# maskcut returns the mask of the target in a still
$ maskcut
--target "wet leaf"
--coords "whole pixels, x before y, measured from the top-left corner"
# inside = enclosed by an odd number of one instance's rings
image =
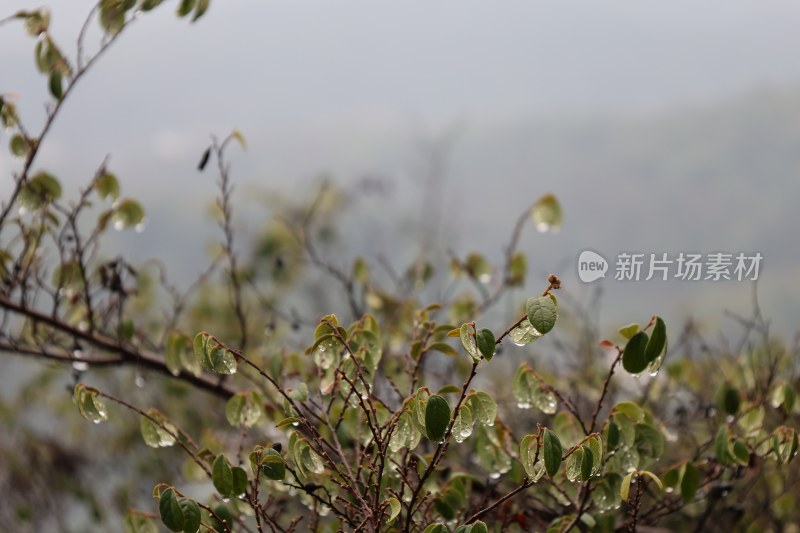
[[[686,463],[682,469],[683,472],[680,483],[680,491],[681,497],[685,502],[689,502],[693,500],[699,487],[700,479],[700,470],[692,463]]]
[[[555,325],[558,315],[558,311],[556,298],[549,294],[544,296],[529,298],[526,305],[527,316],[530,323],[537,331],[543,335],[549,332]]]
[[[622,361],[624,369],[629,373],[635,375],[640,373],[646,369],[648,364],[645,354],[648,341],[648,335],[644,332],[638,332],[627,343],[623,353]]]
[[[538,232],[559,231],[563,217],[561,206],[554,194],[548,193],[539,198],[533,206],[531,210],[531,215],[534,224]]]
[[[227,460],[223,454],[217,456],[212,465],[212,481],[214,486],[221,496],[228,497],[233,495],[234,483],[233,472]]]
[[[548,429],[545,429],[543,435],[543,454],[546,470],[549,477],[554,477],[560,468],[562,460],[562,448],[561,443],[557,435],[552,431]]]
[[[495,351],[495,337],[491,330],[485,328],[478,331],[476,335],[476,342],[479,352],[487,361],[493,358]]]
[[[195,501],[187,498],[184,498],[178,501],[183,514],[184,520],[183,533],[197,533],[200,528],[201,520],[201,513],[200,508]]]
[[[437,395],[433,395],[428,400],[425,412],[425,424],[427,437],[435,442],[439,442],[444,436],[450,421],[451,412],[450,407],[445,398]]]
[[[177,532],[183,531],[185,520],[183,511],[172,488],[167,488],[160,493],[159,502],[159,510],[161,519],[165,526],[172,531]]]
[[[143,209],[138,202],[130,198],[122,199],[115,208],[112,217],[112,219],[115,229],[123,229],[133,227],[141,223],[144,219],[145,214]]]
[[[144,441],[149,446],[154,448],[165,447],[170,447],[174,445],[176,441],[177,430],[158,410],[151,408],[147,412],[150,418],[143,416],[140,417],[140,431]]]

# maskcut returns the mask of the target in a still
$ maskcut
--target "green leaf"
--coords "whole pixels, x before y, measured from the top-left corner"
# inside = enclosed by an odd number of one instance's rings
[[[638,332],[628,342],[624,350],[622,359],[623,367],[628,373],[635,375],[639,374],[647,368],[648,362],[646,358],[645,353],[648,341],[648,335],[644,332]]]
[[[627,339],[631,339],[634,335],[640,331],[640,325],[637,323],[632,323],[623,327],[618,330],[621,335]]]
[[[491,330],[485,328],[478,331],[476,335],[476,343],[479,351],[487,361],[493,358],[495,351],[495,337]]]
[[[10,152],[16,157],[25,158],[28,154],[32,146],[32,144],[29,139],[20,134],[15,134],[11,139],[9,145]]]
[[[645,413],[637,404],[630,401],[623,401],[614,405],[613,410],[614,412],[623,414],[632,421],[638,423],[645,421]]]
[[[185,524],[184,514],[172,488],[167,488],[160,493],[159,500],[159,510],[161,519],[165,526],[172,531],[177,532],[183,531]]]
[[[664,490],[664,485],[661,481],[658,476],[648,470],[641,470],[637,473],[639,473],[639,477],[646,476],[653,480],[654,483],[658,486],[658,490]]]
[[[456,356],[457,352],[452,346],[446,343],[442,342],[433,343],[427,347],[427,351],[437,351],[445,355],[450,356]]]
[[[635,425],[635,438],[638,452],[641,456],[655,459],[659,458],[663,454],[665,445],[663,436],[660,431],[650,424],[644,423],[640,423]]]
[[[107,408],[104,403],[100,398],[97,391],[88,388],[82,384],[76,384],[73,397],[81,415],[84,418],[96,424],[108,420]]]
[[[728,445],[730,436],[728,426],[723,424],[717,432],[714,441],[715,456],[718,462],[723,465],[729,464],[729,460]]]
[[[100,198],[105,199],[109,198],[112,200],[116,200],[119,196],[120,192],[120,188],[118,180],[115,175],[109,172],[104,172],[97,176],[94,181],[94,187]]]
[[[603,458],[603,446],[602,437],[598,434],[597,434],[590,437],[586,442],[591,452],[593,459],[592,475],[597,474],[602,466]]]
[[[193,348],[197,361],[204,367],[210,369],[211,365],[208,359],[208,343],[210,339],[210,335],[206,332],[200,332],[195,337],[193,341]]]
[[[606,435],[607,439],[608,448],[612,451],[616,447],[619,442],[620,434],[618,426],[612,421],[609,421]]]
[[[197,0],[181,0],[178,8],[177,13],[179,17],[183,17],[187,15],[192,12],[195,7]]]
[[[183,514],[184,520],[183,533],[197,533],[200,528],[201,520],[201,513],[200,508],[195,501],[187,498],[184,498],[179,501],[179,504]]]
[[[628,501],[631,484],[636,471],[635,470],[628,473],[623,479],[620,485],[620,497],[623,502]]]
[[[149,11],[157,7],[161,4],[163,0],[143,0],[141,4],[141,7],[142,11]]]
[[[783,387],[784,395],[784,409],[787,414],[791,413],[795,404],[796,400],[796,393],[793,387],[789,384],[785,383]]]
[[[32,210],[38,209],[61,197],[62,191],[59,181],[51,175],[45,172],[40,172],[28,180],[26,185],[21,190],[18,199],[20,206]]]
[[[387,520],[387,524],[391,525],[394,521],[399,515],[402,509],[402,506],[400,502],[397,498],[392,497],[387,499],[386,502],[390,509],[389,515]]]
[[[177,435],[177,429],[171,424],[167,420],[158,410],[151,408],[146,412],[149,416],[158,421],[160,425],[149,418],[145,416],[141,416],[140,423],[140,431],[144,441],[149,446],[154,448],[165,447],[170,447],[174,445],[176,441],[174,435]]]
[[[470,330],[470,324],[463,324],[460,329],[460,339],[464,348],[474,361],[478,362],[481,358],[477,344],[476,338]]]
[[[237,366],[235,354],[223,346],[219,345],[208,350],[208,360],[211,366],[211,369],[218,374],[225,375],[230,375],[235,374],[237,370]]]
[[[721,391],[720,396],[719,404],[723,411],[728,414],[734,416],[738,413],[741,401],[738,390],[726,384]]]
[[[493,426],[495,422],[497,411],[497,405],[493,398],[488,393],[481,391],[480,391],[470,394],[469,399],[474,417],[478,421],[482,424],[489,426]]]
[[[531,215],[534,224],[538,232],[558,231],[561,225],[563,217],[561,206],[554,194],[549,193],[540,197],[535,203],[531,209]]]
[[[210,0],[197,0],[197,4],[195,10],[192,20],[193,23],[203,16],[208,9],[210,4]]]
[[[21,12],[17,15],[25,18],[25,26],[26,30],[30,36],[36,37],[48,31],[50,20],[50,13],[48,9],[43,8],[36,11],[26,12]]]
[[[52,96],[57,100],[61,100],[63,96],[62,78],[62,74],[58,70],[54,70],[50,73],[49,80],[49,89]]]
[[[450,421],[451,412],[450,407],[445,398],[437,395],[433,395],[428,400],[425,412],[425,424],[427,437],[433,441],[438,442],[443,439]]]
[[[693,500],[700,484],[700,470],[692,463],[686,463],[681,470],[683,471],[680,484],[680,491],[681,497],[685,502],[689,502]]]
[[[119,230],[136,226],[143,221],[145,214],[143,209],[138,202],[130,198],[122,199],[115,208],[112,217],[114,228]]]
[[[228,507],[221,503],[217,503],[212,509],[218,518],[226,523],[227,529],[215,519],[212,518],[212,523],[217,533],[227,533],[227,531],[232,531],[235,520],[233,515]]]
[[[488,533],[488,529],[486,524],[479,520],[472,523],[469,533]]]
[[[284,479],[285,475],[285,470],[286,464],[284,459],[279,452],[271,448],[265,450],[262,459],[261,471],[268,479],[280,481]]]
[[[556,298],[553,295],[549,294],[544,296],[529,298],[526,304],[527,317],[533,328],[543,335],[552,330],[556,322],[558,315],[558,311]]]
[[[474,418],[471,410],[469,406],[463,403],[453,424],[452,433],[455,440],[460,443],[462,442],[472,434],[474,422]]]
[[[584,451],[582,447],[578,447],[567,457],[566,464],[566,476],[568,480],[572,482],[577,481],[581,478],[582,464],[584,455]]]
[[[594,456],[590,447],[586,445],[583,445],[582,450],[583,451],[580,472],[581,481],[585,481],[591,478],[593,470],[594,464]]]
[[[533,448],[535,444],[538,450],[538,440],[535,435],[527,434],[521,441],[519,447],[519,455],[520,461],[528,477],[533,479],[537,472],[534,469],[535,450]]]
[[[750,463],[750,453],[747,447],[741,440],[736,439],[732,441],[732,455],[735,460],[739,465],[746,466]]]
[[[301,420],[299,418],[295,417],[288,417],[278,422],[276,425],[277,428],[281,428],[289,426],[294,426],[298,425]]]
[[[658,476],[652,472],[645,470],[643,470],[638,472],[639,476],[645,475],[646,476],[653,480],[660,490],[663,490],[663,486],[662,482]]]
[[[526,316],[522,321],[519,326],[513,328],[509,334],[514,344],[518,346],[523,346],[531,343],[544,335],[533,327]]]
[[[260,396],[254,391],[239,392],[230,398],[226,404],[226,417],[229,423],[235,427],[249,428],[255,425],[261,418],[263,414],[262,402],[260,400]]]
[[[231,468],[233,476],[232,490],[231,495],[237,497],[245,494],[249,482],[246,471],[242,468],[237,466]]]
[[[440,395],[445,394],[461,393],[461,387],[452,384],[448,384],[441,387],[436,393]]]
[[[425,529],[423,533],[449,533],[449,530],[446,525],[442,524],[429,524]]]
[[[648,363],[654,361],[659,356],[666,346],[666,328],[664,322],[660,317],[656,317],[656,321],[645,351],[645,355]]]
[[[109,34],[114,35],[120,32],[125,24],[126,3],[122,0],[104,0],[99,3],[100,8],[99,19],[102,28]]]
[[[563,454],[561,443],[557,435],[552,431],[548,429],[545,429],[543,435],[543,453],[546,471],[549,477],[554,477],[559,470],[562,460],[562,452]]]
[[[525,254],[521,252],[517,252],[512,258],[508,266],[506,282],[509,286],[514,287],[521,286],[524,282],[527,271],[527,260]]]
[[[227,460],[223,454],[217,456],[212,465],[212,482],[217,491],[224,497],[229,497],[233,495],[234,481],[232,470]]]

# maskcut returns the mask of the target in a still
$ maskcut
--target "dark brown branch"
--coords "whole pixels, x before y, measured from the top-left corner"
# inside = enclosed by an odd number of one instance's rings
[[[171,377],[175,377],[167,367],[163,359],[160,355],[142,350],[136,350],[121,344],[117,340],[95,332],[85,332],[58,319],[14,302],[5,296],[0,295],[0,307],[14,313],[25,317],[38,324],[44,324],[64,333],[74,339],[86,342],[99,349],[120,355],[122,360],[119,364],[133,364],[150,369]],[[177,378],[220,397],[228,398],[234,394],[234,390],[204,375],[198,376],[182,371]]]

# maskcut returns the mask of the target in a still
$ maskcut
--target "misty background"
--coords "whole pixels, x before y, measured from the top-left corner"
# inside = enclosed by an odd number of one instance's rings
[[[359,201],[348,215],[341,261],[358,254],[407,259],[409,243],[430,231],[461,256],[475,249],[499,261],[517,216],[542,194],[552,192],[560,199],[566,219],[559,234],[537,234],[531,224],[524,231],[519,247],[529,255],[528,289],[539,292],[547,272],[556,272],[569,290],[580,297],[590,292],[577,278],[576,259],[581,250],[592,247],[612,262],[618,252],[760,252],[764,257],[757,292],[762,309],[780,335],[791,336],[800,324],[800,247],[798,243],[800,184],[800,32],[796,31],[800,5],[790,1],[735,1],[646,3],[627,1],[576,3],[454,1],[381,3],[351,0],[217,1],[196,25],[176,18],[170,4],[138,20],[87,76],[60,114],[37,163],[61,179],[68,197],[89,181],[107,153],[125,194],[139,199],[148,211],[145,232],[117,233],[112,247],[128,250],[134,259],[161,258],[184,287],[207,265],[209,245],[220,237],[208,209],[217,191],[213,172],[197,173],[196,165],[212,134],[222,136],[236,127],[247,137],[248,150],[228,152],[237,189],[235,202],[242,238],[255,235],[268,216],[263,198],[268,190],[302,197],[323,173],[348,188],[373,178],[385,186]],[[670,325],[694,315],[712,336],[725,324],[724,310],[746,315],[752,311],[752,282],[615,282],[611,271],[604,281],[600,321],[610,334],[621,325],[660,313]],[[0,92],[18,94],[16,102],[28,129],[38,130],[47,96],[47,80],[34,69],[34,41],[18,23],[0,26]],[[445,144],[442,227],[431,228],[419,214],[430,184],[424,180],[425,150]],[[93,1],[54,2],[52,29],[64,52],[74,57],[75,39]],[[5,150],[0,151],[0,194],[7,197],[16,163]],[[0,6],[0,18],[41,2],[6,0]]]

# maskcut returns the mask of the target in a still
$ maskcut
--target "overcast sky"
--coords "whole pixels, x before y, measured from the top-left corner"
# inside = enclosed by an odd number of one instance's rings
[[[178,228],[194,228],[206,213],[200,208],[187,215],[188,207],[214,195],[214,180],[193,170],[211,132],[223,135],[235,126],[248,138],[250,149],[235,162],[241,193],[263,186],[284,187],[299,195],[318,172],[330,171],[346,182],[377,171],[391,176],[405,193],[417,143],[455,124],[463,125],[462,144],[453,151],[453,181],[491,179],[482,196],[494,214],[488,219],[457,212],[458,220],[477,234],[511,226],[514,216],[539,194],[553,189],[565,203],[567,219],[558,255],[577,253],[579,246],[622,246],[604,238],[614,230],[593,218],[591,207],[596,194],[610,202],[604,218],[635,226],[635,246],[647,246],[644,236],[665,233],[671,240],[660,245],[673,251],[702,243],[709,251],[729,245],[766,246],[781,252],[790,236],[769,231],[782,227],[786,201],[779,186],[752,208],[757,225],[740,223],[727,233],[712,223],[726,213],[743,211],[764,186],[756,175],[723,194],[723,204],[715,204],[716,192],[725,188],[724,176],[698,186],[708,200],[683,202],[686,176],[675,176],[675,186],[659,185],[669,205],[651,207],[655,221],[618,221],[627,192],[642,184],[636,175],[589,176],[586,167],[562,183],[553,183],[530,156],[533,139],[505,151],[498,133],[529,124],[560,124],[596,118],[643,123],[698,109],[713,108],[765,89],[799,86],[800,3],[789,1],[644,2],[629,0],[586,2],[548,2],[525,0],[497,2],[462,0],[383,2],[360,0],[213,1],[208,14],[196,24],[174,17],[175,1],[138,20],[85,80],[65,108],[39,161],[73,188],[88,179],[108,153],[127,193],[144,200],[153,226],[180,213],[185,225],[166,229],[154,249],[174,249]],[[33,41],[17,23],[0,26],[0,93],[18,93],[18,105],[32,130],[46,99],[46,80],[33,68]],[[65,51],[73,55],[75,37],[93,1],[54,1],[53,33]],[[796,253],[782,259],[781,278],[765,289],[768,299],[787,298],[783,285],[797,269]],[[43,1],[3,0],[0,18],[18,9],[38,7]],[[11,160],[0,152],[0,192],[8,189]],[[708,240],[674,238],[688,233],[691,221]],[[474,174],[483,160],[492,161],[497,175]],[[778,300],[777,308],[797,311],[799,306]],[[787,328],[797,324],[793,317],[779,317]],[[682,306],[692,307],[689,288]],[[610,193],[596,193],[598,182]],[[736,289],[737,302],[747,291]]]

